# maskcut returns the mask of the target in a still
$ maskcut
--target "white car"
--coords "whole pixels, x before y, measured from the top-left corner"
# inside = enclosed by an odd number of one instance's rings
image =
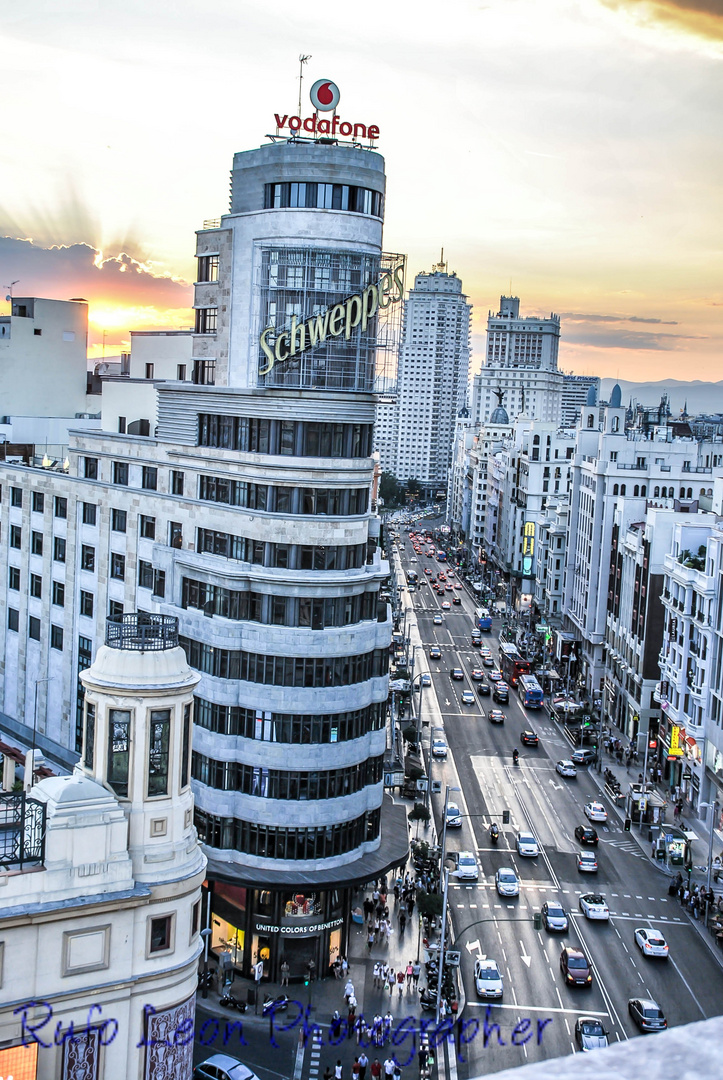
[[[442,625],[444,621],[442,614],[435,614],[433,618],[433,625]]]
[[[447,758],[448,748],[445,739],[437,737],[432,740],[432,756],[436,758]]]
[[[579,902],[580,909],[587,919],[594,920],[609,920],[610,914],[609,909],[604,897],[599,894],[590,893],[580,897]]]
[[[577,775],[577,771],[573,763],[568,759],[566,760],[561,760],[556,763],[556,772],[564,777],[571,778],[575,778]]]
[[[668,959],[669,954],[669,948],[661,932],[651,927],[640,927],[635,929],[634,933],[636,943],[645,956]]]
[[[475,963],[475,985],[478,996],[482,998],[488,998],[503,999],[503,980],[497,962],[489,958],[480,956]]]
[[[446,601],[442,602],[441,607],[443,611],[449,611],[451,610],[451,606],[450,602]]]
[[[421,686],[428,687],[432,686],[432,681],[430,673],[422,673],[420,681]]]
[[[516,841],[517,850],[520,856],[535,857],[539,855],[539,849],[537,841],[533,835],[528,833],[518,833]]]
[[[467,705],[473,705],[475,701],[475,697],[471,690],[464,690],[461,695],[461,700],[462,704]]]
[[[594,822],[607,822],[607,812],[603,804],[596,802],[588,802],[584,808],[584,812],[588,819]]]
[[[515,896],[519,895],[519,882],[517,876],[512,868],[508,867],[502,867],[496,871],[495,879],[495,883],[498,894],[505,897]]]
[[[451,802],[447,804],[446,816],[448,828],[462,827],[462,816],[459,808],[455,803]]]
[[[456,875],[459,880],[472,880],[477,881],[479,878],[479,868],[475,857],[473,853],[469,851],[463,851],[458,853],[457,858],[457,866]]]

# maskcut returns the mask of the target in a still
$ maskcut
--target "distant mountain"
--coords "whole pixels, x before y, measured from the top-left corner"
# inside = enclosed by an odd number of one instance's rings
[[[604,377],[601,381],[600,400],[608,400],[613,386],[618,382],[622,392],[622,404],[627,407],[631,398],[646,406],[656,406],[664,392],[668,394],[671,414],[677,417],[687,401],[688,413],[692,415],[723,412],[723,381],[715,382],[666,380],[657,382],[635,382]]]

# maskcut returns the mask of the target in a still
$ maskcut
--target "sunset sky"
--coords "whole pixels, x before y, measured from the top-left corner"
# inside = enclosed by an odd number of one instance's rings
[[[413,0],[373,6],[334,2],[219,0],[211,7],[183,0],[29,0],[3,10],[1,75],[5,120],[0,148],[0,289],[17,279],[14,294],[89,299],[93,355],[116,353],[127,346],[129,330],[189,326],[195,228],[226,211],[233,152],[256,147],[274,127],[273,114],[297,112],[299,52],[312,54],[305,73],[303,115],[309,115],[308,88],[320,76],[339,83],[341,118],[379,125],[387,172],[385,249],[408,254],[410,276],[438,261],[441,246],[474,305],[474,366],[479,368],[487,313],[511,287],[526,314],[557,312],[563,317],[562,369],[627,379],[722,379],[723,300],[721,175],[723,163],[723,0],[453,0],[445,4]]]

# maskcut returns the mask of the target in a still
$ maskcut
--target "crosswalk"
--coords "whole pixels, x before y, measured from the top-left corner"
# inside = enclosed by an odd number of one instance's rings
[[[600,837],[600,842],[641,859],[647,862],[647,858],[634,841],[626,840],[617,840],[607,839],[604,837]]]
[[[605,891],[612,918],[649,920],[649,922],[688,926],[688,922],[678,914],[678,906],[664,897],[646,896],[635,894],[610,893]],[[503,908],[516,909],[519,901],[498,895],[494,883],[485,881],[471,885],[450,885],[450,907],[459,911],[467,909],[471,912],[488,910],[492,913]],[[558,899],[577,917],[578,897],[591,890],[582,888],[557,888],[551,884],[522,880],[520,884],[520,899],[525,901],[529,908],[538,909],[545,900]]]

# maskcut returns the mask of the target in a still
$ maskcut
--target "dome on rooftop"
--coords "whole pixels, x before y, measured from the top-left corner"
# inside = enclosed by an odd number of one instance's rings
[[[621,387],[617,382],[612,389],[610,399],[610,407],[617,408],[621,407]]]
[[[493,411],[490,417],[490,424],[497,425],[509,425],[509,419],[508,414],[504,407],[500,403]]]
[[[591,385],[588,390],[586,404],[588,406],[595,406],[597,402],[597,390],[595,385]]]

